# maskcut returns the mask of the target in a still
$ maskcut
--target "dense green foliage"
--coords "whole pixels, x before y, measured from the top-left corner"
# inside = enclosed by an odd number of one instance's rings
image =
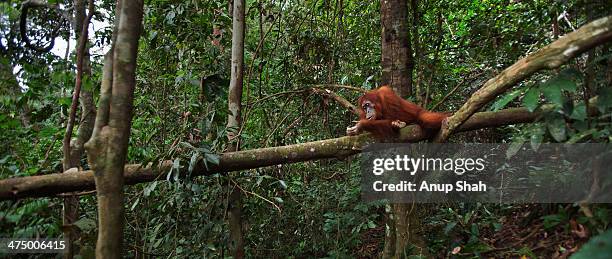
[[[376,1],[277,1],[271,0],[247,1],[243,106],[243,128],[226,129],[232,20],[228,11],[228,1],[185,1],[145,0],[145,23],[139,49],[135,108],[128,157],[129,164],[172,159],[178,164],[168,175],[167,180],[126,187],[126,252],[129,257],[146,255],[192,257],[228,256],[227,183],[237,181],[244,194],[244,221],[247,255],[257,257],[276,255],[299,257],[368,257],[382,251],[385,203],[364,203],[360,201],[358,157],[282,165],[208,177],[189,178],[190,166],[197,157],[214,164],[225,147],[227,131],[240,131],[241,150],[277,146],[343,136],[355,116],[344,107],[309,90],[321,84],[352,102],[361,93],[338,85],[372,89],[380,79],[380,3]],[[413,100],[425,100],[430,108],[443,101],[435,110],[455,111],[487,80],[521,58],[591,20],[611,14],[612,6],[604,1],[427,1],[418,1],[418,9],[410,11],[415,66],[414,81],[421,94]],[[61,141],[75,75],[74,52],[66,57],[26,49],[18,33],[19,1],[0,2],[0,69],[0,142],[0,178],[61,172]],[[495,128],[457,135],[452,141],[529,143],[533,146],[543,142],[611,142],[612,60],[610,42],[565,65],[560,70],[539,73],[522,82],[486,108],[493,110],[522,106],[533,110],[545,103],[555,104],[556,109],[535,124]],[[585,225],[594,236],[608,229],[612,218],[609,206],[593,206],[593,217],[584,217],[577,206],[506,206],[475,204],[454,204],[435,207],[425,222],[432,230],[427,237],[433,254],[445,256],[458,246],[464,256],[478,256],[493,249],[486,240],[512,238],[498,236],[505,230],[516,230],[516,215],[523,212],[551,233],[558,232],[571,240],[571,222]],[[60,236],[62,199],[52,198],[0,202],[0,237]],[[89,256],[95,243],[96,217],[95,196],[85,195],[81,197],[81,218],[76,225],[82,229],[81,255]],[[97,28],[91,41],[94,50],[109,45],[114,1],[102,1],[95,19],[109,27]],[[511,257],[553,253],[527,242],[497,251]],[[102,65],[102,50],[92,54],[93,76],[85,79],[85,88],[98,92]],[[596,107],[598,115],[588,116],[585,99],[599,95]],[[32,18],[32,30],[45,31],[45,22]],[[68,37],[66,22],[59,37]],[[563,249],[584,243],[581,239]]]

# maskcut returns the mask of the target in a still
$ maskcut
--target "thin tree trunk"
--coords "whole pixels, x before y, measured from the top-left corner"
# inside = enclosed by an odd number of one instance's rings
[[[430,257],[429,255],[425,241],[423,237],[424,233],[424,230],[421,218],[425,216],[428,208],[427,204],[393,204],[393,210],[396,233],[395,240],[395,249],[396,247],[394,258],[406,258],[413,254]]]
[[[86,18],[86,0],[74,0],[74,31],[78,42],[77,49],[77,67],[75,88],[69,121],[67,125],[66,135],[64,139],[64,161],[63,166],[65,170],[75,167],[80,168],[80,159],[84,151],[83,145],[91,136],[95,114],[92,93],[84,89],[81,92],[81,87],[84,76],[91,77],[91,71],[89,57],[88,34],[88,26],[93,14],[93,0],[88,3],[88,14]],[[68,240],[64,258],[73,258],[75,252],[78,248],[73,244],[79,237],[78,229],[72,224],[79,219],[79,200],[78,196],[69,196],[64,198],[63,225],[64,236]],[[80,97],[81,117],[77,136],[75,140],[71,142],[72,128],[74,124],[76,109],[76,103]]]
[[[138,42],[142,28],[143,6],[143,0],[132,0],[128,1],[118,1],[116,8],[115,29],[113,35],[113,46],[105,58],[101,92],[97,116],[92,137],[85,145],[89,155],[89,162],[94,172],[98,202],[98,213],[99,227],[96,254],[96,258],[121,258],[122,250],[124,215],[124,195],[123,191],[124,181],[123,176],[131,125],[134,91],[136,82],[135,77]]]
[[[245,31],[245,0],[234,0],[233,8],[233,20],[231,74],[228,101],[229,114],[227,123],[229,144],[228,151],[232,152],[240,150],[240,143],[237,131],[241,124],[241,106],[243,86],[244,41]],[[234,182],[230,180],[228,208],[230,235],[230,249],[234,258],[244,258],[244,240],[242,230],[242,206],[240,189],[234,186]]]

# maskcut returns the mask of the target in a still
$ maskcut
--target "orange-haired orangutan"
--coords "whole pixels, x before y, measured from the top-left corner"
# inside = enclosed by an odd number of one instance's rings
[[[384,86],[370,91],[359,98],[358,103],[360,110],[360,120],[355,126],[347,128],[347,135],[356,135],[364,131],[372,132],[378,138],[387,138],[396,136],[399,129],[404,127],[408,124],[419,124],[426,132],[431,133],[440,129],[442,123],[449,115],[448,113],[432,112],[428,111],[413,103],[403,99],[396,94],[389,86]]]

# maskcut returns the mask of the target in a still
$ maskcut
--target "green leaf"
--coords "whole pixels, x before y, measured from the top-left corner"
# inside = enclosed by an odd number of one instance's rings
[[[572,92],[576,92],[577,87],[576,83],[572,80],[564,77],[558,77],[557,79],[553,81],[553,83],[558,84],[560,88],[560,89],[568,91],[574,93]]]
[[[585,120],[587,116],[586,111],[586,107],[584,103],[581,103],[574,107],[574,108],[571,115],[570,116],[571,119],[580,120],[578,121],[583,121]]]
[[[158,34],[159,33],[155,30],[151,31],[150,30],[149,36],[149,40],[152,41],[156,39]]]
[[[204,159],[202,160],[204,164],[207,171],[209,170],[208,164],[208,160],[206,159]]]
[[[495,102],[492,106],[492,110],[495,111],[502,109],[509,103],[519,96],[522,90],[518,89],[520,90],[516,90],[506,95],[500,99]]]
[[[553,86],[557,87],[561,90],[565,90],[571,92],[576,92],[577,86],[574,80],[574,78],[575,78],[581,74],[575,70],[571,69],[567,69],[562,71],[558,74],[558,75],[550,79],[544,84],[546,87]]]
[[[82,84],[82,89],[86,91],[92,92],[94,89],[94,83],[89,76],[85,75],[83,75]]]
[[[592,238],[577,252],[570,257],[572,259],[601,259],[612,258],[612,230],[608,230],[602,234]]]
[[[563,96],[559,85],[557,84],[545,84],[545,87],[542,87],[542,91],[547,100],[559,106],[563,106]]]
[[[457,222],[450,222],[445,226],[444,231],[445,235],[448,235],[453,228],[457,225]]]
[[[150,196],[151,192],[156,188],[157,182],[158,181],[155,181],[153,182],[144,188],[144,196],[146,197]]]
[[[471,227],[471,231],[470,229],[471,234],[475,236],[479,236],[480,232],[479,231],[478,225],[476,224],[472,224]]]
[[[8,221],[6,222],[13,223],[17,223],[21,220],[22,216],[21,214],[10,214],[3,217]]]
[[[193,170],[195,167],[200,156],[200,153],[198,152],[194,152],[191,157],[188,168],[189,175],[190,174],[194,171]]]
[[[375,222],[371,221],[368,221],[367,226],[368,224],[368,228],[372,229],[376,227],[376,226]]]
[[[540,90],[536,87],[533,87],[528,90],[524,96],[522,101],[524,106],[531,112],[532,112],[538,107],[540,94]]]
[[[208,145],[204,143],[204,144],[200,146],[202,147],[197,148],[197,152],[198,151],[201,153],[211,153],[211,151],[209,145]]]
[[[48,138],[54,135],[58,132],[58,128],[57,128],[54,126],[48,126],[40,130],[40,132],[38,132],[38,137],[43,138]]]
[[[576,134],[571,137],[566,143],[571,144],[577,143],[578,142],[584,138],[588,136],[593,134],[593,133],[597,132],[597,129],[588,129],[590,130],[583,131]]]
[[[503,225],[497,222],[493,222],[492,225],[495,231],[497,232],[501,230],[503,226]]]
[[[135,207],[139,204],[140,200],[140,196],[139,198],[137,198],[135,202],[134,202],[130,208],[130,211],[133,211]]]
[[[551,135],[557,142],[561,142],[566,139],[566,128],[565,121],[563,117],[559,115],[552,119],[548,121],[547,125],[548,129],[548,130]]]
[[[554,227],[564,221],[564,219],[563,215],[557,214],[553,214],[551,215],[547,215],[542,217],[543,221],[543,225],[545,229],[550,229],[553,227]]]
[[[194,78],[190,79],[189,81],[192,86],[198,86],[200,85],[200,81]]]
[[[180,172],[180,158],[175,158],[172,166],[166,177],[166,181],[177,180],[178,180],[178,176]]]
[[[220,161],[220,156],[216,154],[208,153],[206,153],[205,156],[207,161],[208,161],[213,164],[218,165],[219,165]]]
[[[607,108],[612,107],[612,88],[610,87],[606,87],[599,90],[597,102],[597,106],[600,112],[604,113],[605,112]]]
[[[586,120],[584,121],[576,121],[572,123],[572,127],[576,130],[579,131],[585,131],[591,128]]]
[[[63,106],[67,106],[71,105],[72,100],[71,97],[60,97],[62,98],[58,98],[58,103]]]
[[[179,144],[185,147],[190,149],[191,150],[196,150],[196,148],[191,144],[187,142],[181,141]]]
[[[532,132],[532,134],[530,137],[530,144],[533,150],[536,151],[537,151],[539,147],[542,142],[544,135],[545,131],[543,130],[541,126],[537,125],[536,126]]]
[[[169,11],[166,15],[166,22],[171,25],[174,24],[174,19],[176,15],[175,11]]]
[[[521,138],[516,139],[514,142],[512,142],[506,151],[506,158],[508,159],[514,156],[521,148],[525,141],[525,139],[521,137]]]
[[[0,165],[4,164],[12,157],[9,155],[7,155],[1,159],[0,160]]]
[[[284,182],[286,181],[280,180],[278,181],[281,186],[283,189],[287,189],[287,184]]]

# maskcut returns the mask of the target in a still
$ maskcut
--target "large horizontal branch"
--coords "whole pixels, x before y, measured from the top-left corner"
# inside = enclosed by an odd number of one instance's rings
[[[454,115],[448,118],[447,126],[442,129],[435,138],[435,142],[444,142],[452,133],[456,129],[473,114],[493,99],[513,86],[531,75],[543,69],[553,69],[560,66],[576,56],[594,47],[610,41],[612,38],[612,16],[607,16],[591,22],[570,33],[541,49],[518,61],[506,69],[496,76],[488,80],[477,92],[472,95]]]
[[[342,158],[359,153],[366,145],[375,141],[370,134],[357,135],[284,146],[256,149],[220,154],[220,165],[209,165],[208,171],[200,162],[191,175],[193,176],[244,170],[274,165],[291,163],[330,158]],[[83,171],[73,169],[62,173],[5,179],[0,181],[0,200],[16,199],[27,197],[36,197],[53,196],[62,193],[95,190],[93,171]],[[544,106],[539,111],[531,112],[524,108],[515,108],[494,112],[478,112],[459,128],[459,131],[463,131],[521,123],[533,122],[544,112],[550,110],[551,106]],[[156,167],[144,167],[139,164],[126,165],[124,172],[125,184],[130,185],[164,179],[166,174],[172,167],[172,161],[165,161]],[[401,130],[398,142],[417,142],[428,138],[418,125],[410,125]]]

